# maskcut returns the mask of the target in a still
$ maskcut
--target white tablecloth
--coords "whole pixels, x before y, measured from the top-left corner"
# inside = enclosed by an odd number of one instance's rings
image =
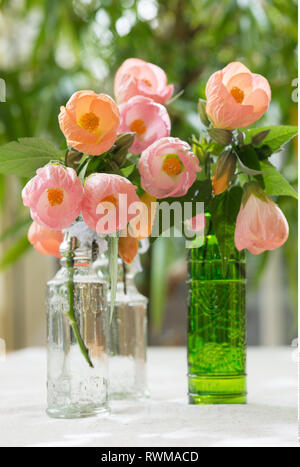
[[[187,404],[186,359],[186,352],[184,348],[150,348],[148,370],[151,397],[147,402],[132,403],[119,402],[112,404],[112,413],[104,417],[75,420],[57,420],[48,418],[44,412],[46,396],[45,379],[46,366],[45,351],[41,349],[27,349],[9,355],[4,363],[0,361],[0,447],[135,447],[139,446],[152,447],[297,447],[297,365],[293,359],[293,350],[288,348],[250,348],[248,352],[248,406],[193,406]]]

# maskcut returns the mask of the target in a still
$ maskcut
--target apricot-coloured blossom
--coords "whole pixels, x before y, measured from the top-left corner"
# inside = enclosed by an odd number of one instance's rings
[[[73,94],[67,103],[65,108],[63,105],[60,109],[60,113],[58,118],[60,127],[67,141],[68,146],[88,155],[101,155],[112,147],[116,138],[119,125],[119,112],[118,107],[112,98],[105,94],[97,94],[92,91],[78,91]]]
[[[139,242],[138,238],[132,236],[128,228],[126,228],[122,233],[122,234],[119,239],[118,244],[118,253],[119,255],[126,263],[131,264],[138,253],[139,246]]]
[[[34,222],[30,226],[28,233],[28,240],[39,253],[46,255],[54,256],[58,258],[62,257],[60,256],[59,248],[63,240],[63,235],[62,231],[58,230],[49,229]]]

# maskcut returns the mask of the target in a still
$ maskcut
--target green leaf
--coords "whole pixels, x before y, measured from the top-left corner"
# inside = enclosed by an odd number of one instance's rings
[[[210,178],[205,180],[199,180],[195,181],[191,188],[190,188],[185,196],[175,199],[183,203],[189,201],[194,201],[203,202],[206,204],[208,204],[211,198],[212,194],[212,187]]]
[[[269,161],[261,161],[261,168],[263,172],[264,187],[267,194],[271,196],[289,196],[298,199],[297,193],[294,189],[289,183],[277,170]]]
[[[224,271],[225,261],[230,258],[231,252],[235,249],[234,238],[236,219],[240,208],[243,191],[241,187],[235,186],[234,187],[215,197],[210,204],[210,211],[214,230],[217,237],[223,262],[223,273]]]
[[[31,246],[32,245],[28,242],[27,233],[26,235],[22,237],[7,251],[3,257],[0,262],[0,271],[11,265],[19,259]]]
[[[59,160],[63,157],[64,152],[57,149],[51,142],[38,138],[20,138],[19,140],[8,143],[0,147],[0,173],[9,174],[13,174],[25,177],[33,177],[35,174],[37,169],[44,166],[52,160]]]
[[[258,175],[262,173],[259,160],[256,152],[252,145],[246,145],[239,147],[236,152],[239,164],[242,171],[248,175]]]
[[[196,180],[192,186],[188,191],[186,195],[178,198],[162,198],[161,202],[167,201],[169,203],[176,201],[183,205],[187,202],[202,202],[208,204],[212,196],[212,187],[210,178],[203,180]]]
[[[97,156],[93,157],[85,157],[82,162],[81,172],[80,174],[80,178],[83,179],[87,177],[93,173],[98,172],[98,170],[103,163],[103,161],[101,157]]]
[[[273,154],[272,150],[269,146],[265,145],[263,145],[259,147],[255,147],[255,151],[258,156],[259,160],[263,160],[267,159]]]
[[[213,155],[218,156],[224,151],[224,146],[215,142],[211,141],[210,143],[202,143],[201,145],[203,149]]]
[[[250,143],[253,137],[261,132],[269,130],[268,134],[258,146],[264,145],[269,146],[272,151],[272,153],[277,152],[281,149],[281,147],[285,144],[295,136],[297,135],[298,131],[297,126],[282,125],[280,126],[271,126],[260,128],[250,129],[245,131],[246,136],[245,140],[245,144]]]
[[[128,177],[132,184],[138,187],[137,191],[137,195],[140,196],[144,193],[144,191],[141,187],[140,185],[141,179],[139,171],[137,167],[135,166],[133,170],[129,176]]]
[[[131,165],[126,166],[128,167],[123,167],[121,170],[122,176],[126,177],[126,178],[130,176],[134,170],[136,166],[135,164],[131,164]]]
[[[248,168],[256,171],[260,171],[261,169],[259,160],[256,152],[252,145],[248,144],[249,145],[244,145],[240,147],[236,150],[238,157],[242,164]]]

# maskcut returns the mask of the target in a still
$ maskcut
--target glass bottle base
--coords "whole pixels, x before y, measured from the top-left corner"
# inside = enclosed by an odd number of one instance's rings
[[[95,407],[92,403],[88,405],[80,406],[73,406],[71,405],[67,407],[58,408],[54,409],[46,409],[47,415],[52,418],[67,419],[72,419],[92,417],[107,414],[109,413],[109,409],[107,405],[103,406],[99,406]]]
[[[199,376],[193,375],[189,375],[189,404],[247,404],[246,380],[246,376],[219,376],[203,375]]]

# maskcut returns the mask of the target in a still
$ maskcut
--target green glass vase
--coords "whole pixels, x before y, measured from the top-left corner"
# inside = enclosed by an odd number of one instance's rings
[[[246,296],[245,253],[235,250],[222,269],[222,263],[217,239],[213,231],[210,215],[206,213],[206,231],[203,247],[190,249],[188,255],[188,370],[189,404],[246,404]]]

